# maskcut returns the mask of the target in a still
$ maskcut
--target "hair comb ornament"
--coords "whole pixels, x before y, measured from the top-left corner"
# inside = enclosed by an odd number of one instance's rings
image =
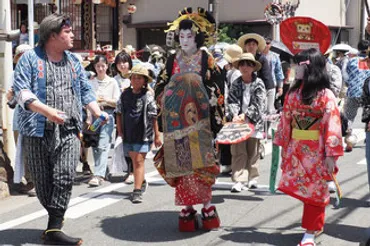
[[[212,15],[207,11],[203,8],[198,7],[198,12],[193,12],[191,7],[187,7],[180,11],[179,12],[179,17],[172,22],[168,23],[169,29],[165,30],[166,33],[173,32],[178,34],[180,22],[184,20],[191,20],[194,24],[191,30],[196,33],[202,32],[205,36],[205,44],[210,45],[215,42],[214,37],[216,30],[215,25],[215,21]]]

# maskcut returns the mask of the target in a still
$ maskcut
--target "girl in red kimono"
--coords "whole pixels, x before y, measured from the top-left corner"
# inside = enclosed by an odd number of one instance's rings
[[[328,76],[325,69],[325,58],[317,49],[309,49],[297,54],[295,58],[297,64],[296,73],[296,81],[286,96],[282,116],[275,139],[273,143],[282,147],[282,175],[278,189],[287,194],[302,201],[304,205],[302,221],[302,227],[307,230],[298,246],[316,246],[314,239],[315,233],[323,231],[325,212],[325,207],[330,200],[327,181],[332,179],[337,172],[336,161],[338,157],[343,155],[340,115],[336,104],[335,97],[331,90]]]
[[[169,31],[173,31],[174,39],[182,46],[176,53],[168,58],[165,69],[160,74],[155,89],[155,96],[160,109],[159,124],[164,136],[164,144],[162,148],[154,158],[155,165],[168,184],[175,188],[175,204],[184,207],[181,211],[179,217],[179,231],[195,231],[197,227],[197,212],[193,205],[202,204],[202,215],[203,229],[208,230],[220,227],[220,222],[215,206],[211,204],[212,194],[212,188],[219,170],[215,160],[213,141],[214,137],[222,126],[223,112],[223,79],[219,80],[220,72],[215,65],[213,57],[199,48],[211,41],[214,31],[214,18],[202,8],[198,8],[198,13],[192,12],[192,8],[185,8],[180,14],[179,18],[172,22]],[[192,81],[189,87],[187,81]]]

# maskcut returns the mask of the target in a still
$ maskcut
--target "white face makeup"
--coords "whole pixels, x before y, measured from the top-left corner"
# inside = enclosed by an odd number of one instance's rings
[[[189,29],[185,30],[180,30],[179,35],[179,40],[181,48],[185,53],[191,53],[196,50],[197,50],[197,45],[195,41],[195,34]]]

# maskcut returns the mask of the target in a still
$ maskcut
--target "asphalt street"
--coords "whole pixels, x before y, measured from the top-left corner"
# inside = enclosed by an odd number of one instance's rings
[[[216,246],[221,245],[273,245],[294,246],[299,242],[304,231],[300,226],[302,211],[302,203],[279,192],[272,194],[268,192],[268,188],[271,159],[271,142],[267,142],[266,147],[266,157],[260,161],[261,175],[259,181],[259,189],[255,191],[243,191],[239,193],[231,193],[230,189],[232,184],[229,175],[220,175],[214,188],[213,202],[217,207],[221,220],[222,225],[220,229],[209,232],[200,230],[194,233],[178,233],[178,213],[180,208],[174,205],[174,190],[165,184],[154,168],[151,159],[147,159],[146,166],[146,177],[150,183],[142,204],[132,204],[128,198],[133,187],[122,182],[116,183],[105,182],[100,188],[88,188],[87,179],[79,176],[79,182],[74,187],[73,194],[65,220],[64,232],[84,238],[84,245],[208,245]],[[367,228],[370,224],[370,210],[366,202],[370,197],[367,179],[363,125],[357,121],[354,127],[358,136],[358,143],[352,152],[346,153],[338,162],[340,170],[338,178],[343,194],[340,207],[334,207],[334,196],[332,200],[332,205],[328,206],[324,231],[316,240],[318,246],[343,246],[358,245],[364,236]],[[45,228],[47,221],[46,213],[36,198],[31,198],[19,195],[10,197],[0,201],[0,245],[42,245],[41,234]],[[201,207],[196,208],[199,212]]]

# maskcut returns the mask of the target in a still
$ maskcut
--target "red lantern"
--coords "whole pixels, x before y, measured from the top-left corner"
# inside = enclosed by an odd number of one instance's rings
[[[134,14],[135,13],[137,9],[136,5],[132,4],[130,4],[127,8],[129,14]]]

